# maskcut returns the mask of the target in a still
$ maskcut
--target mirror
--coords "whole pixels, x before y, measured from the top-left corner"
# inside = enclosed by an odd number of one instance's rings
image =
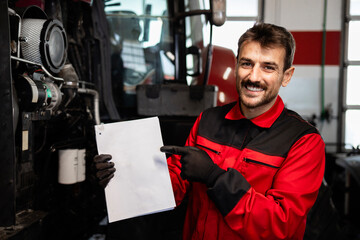
[[[217,26],[219,26],[223,25],[226,19],[226,0],[211,0],[212,8],[212,23]]]

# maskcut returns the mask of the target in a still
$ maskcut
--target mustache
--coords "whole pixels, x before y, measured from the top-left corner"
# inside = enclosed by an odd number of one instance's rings
[[[267,87],[259,82],[259,81],[254,82],[250,80],[245,80],[247,81],[242,81],[241,84],[242,87],[250,87],[261,88],[265,90],[267,89]]]

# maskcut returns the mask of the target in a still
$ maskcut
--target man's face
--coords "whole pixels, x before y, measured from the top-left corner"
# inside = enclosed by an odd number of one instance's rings
[[[284,72],[283,70],[284,66],[285,49],[280,47],[262,48],[258,42],[244,42],[239,52],[236,76],[236,84],[241,102],[242,110],[264,110],[263,112],[271,108],[275,101],[281,86],[286,86],[290,80],[294,69],[290,68]]]

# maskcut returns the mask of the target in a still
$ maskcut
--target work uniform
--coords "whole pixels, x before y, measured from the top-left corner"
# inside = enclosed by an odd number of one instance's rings
[[[178,205],[188,193],[188,205],[183,234],[183,239],[203,239],[207,240],[218,239],[230,240],[235,239],[302,239],[305,230],[307,214],[316,199],[323,177],[325,165],[325,145],[320,135],[316,129],[294,112],[285,108],[281,98],[277,97],[275,104],[268,111],[253,119],[246,119],[240,111],[239,102],[235,102],[221,107],[217,107],[206,110],[197,119],[186,142],[186,146],[195,146],[204,150],[217,165],[227,171],[216,180],[213,186],[208,188],[205,184],[184,180],[180,177],[181,167],[179,155],[173,155],[168,158],[169,169],[176,201]]]

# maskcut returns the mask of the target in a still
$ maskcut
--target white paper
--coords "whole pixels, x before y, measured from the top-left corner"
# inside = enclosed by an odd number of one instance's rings
[[[157,212],[169,210],[175,208],[175,202],[165,154],[160,151],[160,147],[163,146],[159,121],[157,117],[105,124],[95,126],[97,146],[99,154],[111,154],[116,170],[114,177],[105,189],[106,202],[109,222],[111,222]]]

